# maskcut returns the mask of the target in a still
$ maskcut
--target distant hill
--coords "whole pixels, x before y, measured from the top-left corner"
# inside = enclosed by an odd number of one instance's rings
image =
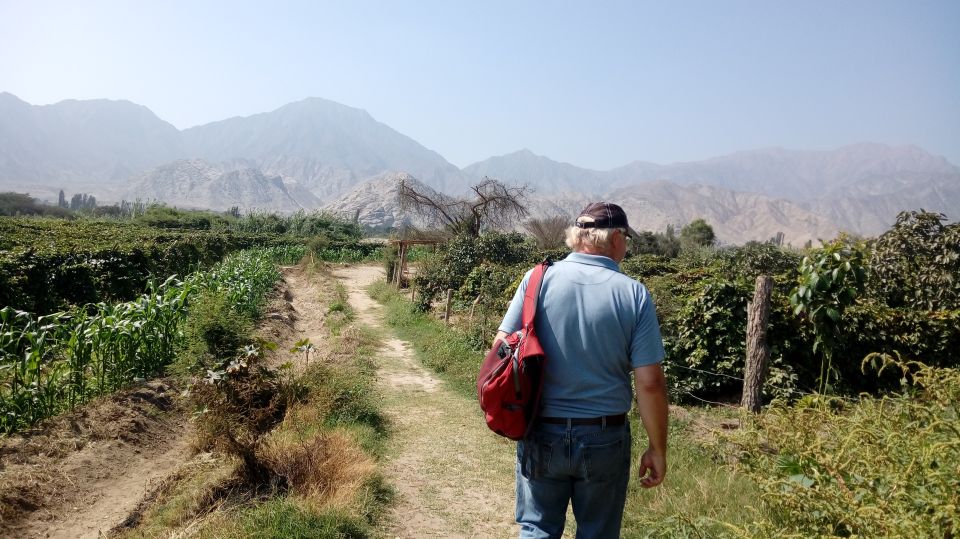
[[[193,155],[214,162],[241,158],[253,161],[264,173],[298,181],[323,199],[349,189],[364,179],[392,170],[406,171],[432,187],[446,191],[457,192],[467,187],[467,179],[460,170],[435,152],[427,149],[412,139],[373,119],[366,111],[319,98],[310,98],[278,108],[274,111],[241,118],[234,118],[185,130],[183,134],[185,143]]]
[[[318,98],[308,98],[265,113],[228,119],[180,131],[138,104],[112,100],[64,101],[53,105],[33,106],[8,93],[0,93],[0,191],[27,192],[40,199],[55,200],[59,190],[92,193],[102,202],[141,198],[194,207],[227,208],[231,206],[282,211],[349,205],[366,208],[364,199],[377,194],[384,182],[398,174],[408,174],[432,189],[456,195],[484,176],[532,187],[531,209],[535,214],[574,213],[588,201],[606,198],[636,205],[637,219],[654,227],[704,216],[727,242],[762,238],[779,226],[792,239],[823,237],[834,229],[872,236],[891,226],[898,211],[920,209],[942,212],[952,219],[960,217],[960,168],[915,146],[890,146],[866,143],[825,151],[798,151],[775,148],[745,151],[701,161],[663,165],[637,161],[604,172],[555,161],[525,150],[471,164],[462,171],[414,140],[375,120],[366,111]],[[386,201],[368,212],[383,223],[400,218]]]
[[[581,168],[571,164],[557,162],[524,149],[507,155],[492,157],[464,168],[464,172],[475,180],[484,177],[492,177],[511,184],[525,184],[540,192],[570,192],[601,195],[622,184],[622,182],[613,182],[614,178],[608,173]]]
[[[203,208],[224,211],[236,206],[243,210],[269,210],[286,212],[315,209],[321,202],[308,190],[293,182],[288,183],[278,176],[266,176],[258,168],[244,167],[239,163],[214,165],[198,159],[176,161],[157,167],[133,181],[123,194],[123,198],[129,200],[160,201],[182,208]]]
[[[258,168],[265,177],[277,176],[306,188],[320,201],[346,191],[365,179],[392,170],[407,171],[433,187],[456,193],[467,188],[469,179],[445,158],[372,118],[366,111],[312,97],[265,113],[219,121],[181,131],[157,117],[145,107],[121,100],[64,101],[53,105],[33,106],[8,93],[0,93],[0,189],[32,192],[49,197],[62,188],[71,192],[90,191],[103,200],[116,199],[129,191],[117,187],[141,176],[155,167],[178,160],[199,158],[210,163],[229,163],[244,159],[246,167]]]
[[[941,157],[931,155],[913,146],[894,147],[877,144],[860,144],[829,151],[796,151],[780,149],[754,150],[696,162],[665,165],[637,162],[607,171],[583,169],[533,154],[526,150],[488,159],[463,169],[476,179],[485,174],[528,185],[540,192],[574,189],[579,184],[582,192],[609,195],[615,191],[633,186],[640,190],[645,182],[664,181],[680,185],[710,185],[738,192],[753,193],[789,200],[832,221],[845,230],[861,234],[876,234],[890,227],[899,211],[919,208],[942,212],[955,219],[960,215],[960,169]]]
[[[55,193],[61,188],[76,192],[75,185],[96,187],[116,185],[147,169],[180,157],[185,153],[179,130],[157,117],[148,108],[126,101],[96,100],[85,101],[67,100],[53,105],[39,106],[31,105],[8,93],[0,93],[0,189],[8,190],[25,189]]]

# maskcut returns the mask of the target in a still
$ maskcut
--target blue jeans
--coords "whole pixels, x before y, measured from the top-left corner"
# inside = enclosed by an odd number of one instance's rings
[[[517,443],[516,488],[516,519],[521,528],[520,539],[561,538],[564,529],[567,506],[571,501],[577,526],[577,539],[619,537],[630,471],[631,435],[628,423],[620,426],[544,424],[537,425],[529,438]]]

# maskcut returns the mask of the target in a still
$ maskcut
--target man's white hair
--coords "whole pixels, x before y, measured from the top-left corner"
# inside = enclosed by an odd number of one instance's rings
[[[565,244],[573,251],[582,251],[586,248],[591,248],[600,251],[608,251],[612,249],[613,232],[618,230],[625,234],[626,230],[618,228],[581,228],[574,226],[566,228]]]

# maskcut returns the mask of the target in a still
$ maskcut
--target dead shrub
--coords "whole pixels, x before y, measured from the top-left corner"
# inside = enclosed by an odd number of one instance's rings
[[[523,228],[535,238],[538,248],[545,249],[556,249],[564,247],[565,232],[567,227],[571,226],[571,218],[565,215],[557,215],[545,218],[536,218],[530,219],[523,224]]]
[[[191,388],[191,398],[200,410],[197,426],[196,450],[216,450],[242,459],[241,476],[253,486],[274,484],[269,470],[258,456],[263,436],[274,426],[282,420],[289,405],[299,392],[297,386],[283,382],[275,370],[269,368],[262,363],[259,350],[248,346],[245,352],[217,370],[209,370],[204,378],[196,381]]]
[[[318,510],[330,508],[344,508],[354,503],[358,494],[374,475],[376,468],[375,462],[349,437],[340,433],[316,433],[312,437],[296,440],[272,440],[263,446],[262,458],[271,471],[290,492]]]

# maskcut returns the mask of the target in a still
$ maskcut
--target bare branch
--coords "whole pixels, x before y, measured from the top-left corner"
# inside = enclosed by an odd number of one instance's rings
[[[452,197],[439,193],[434,193],[405,179],[401,180],[398,187],[398,197],[402,209],[414,211],[435,225],[440,225],[455,233],[478,235],[482,229],[497,229],[508,228],[528,214],[523,201],[529,190],[526,186],[510,187],[493,178],[485,178],[478,184],[470,188],[475,195],[469,199]]]

